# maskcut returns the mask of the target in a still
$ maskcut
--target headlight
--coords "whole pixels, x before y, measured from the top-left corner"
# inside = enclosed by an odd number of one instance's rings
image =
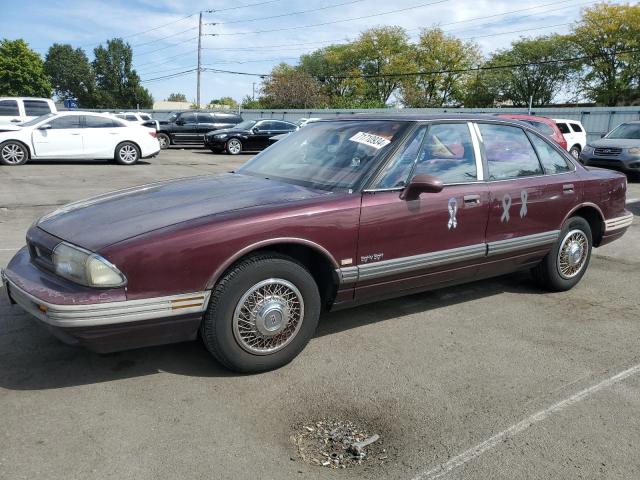
[[[631,155],[640,155],[640,147],[633,147],[628,149],[628,153]]]
[[[223,139],[227,137],[229,135],[227,134],[217,134],[213,136],[215,137],[213,138],[219,139]]]
[[[97,254],[89,252],[64,242],[56,246],[53,252],[53,262],[56,273],[62,277],[77,283],[88,286],[99,287],[117,287],[126,284],[126,279],[122,273],[112,264]]]
[[[593,153],[594,149],[592,146],[588,145],[587,145],[583,148],[582,152],[586,154],[590,154]]]

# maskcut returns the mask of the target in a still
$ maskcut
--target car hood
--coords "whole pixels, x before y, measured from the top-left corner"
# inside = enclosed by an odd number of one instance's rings
[[[611,139],[603,138],[589,143],[589,145],[600,148],[605,147],[625,148],[638,147],[640,146],[640,139]]]
[[[41,218],[37,227],[55,236],[91,251],[98,251],[107,246],[150,231],[201,217],[258,206],[300,200],[327,195],[327,192],[261,178],[237,174],[221,174],[223,175],[194,177],[151,184],[110,193],[67,205]]]

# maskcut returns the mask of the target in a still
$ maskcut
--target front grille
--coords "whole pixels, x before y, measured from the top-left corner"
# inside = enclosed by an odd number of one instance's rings
[[[594,150],[595,155],[600,156],[616,156],[621,154],[622,152],[622,148],[610,147],[599,147]]]

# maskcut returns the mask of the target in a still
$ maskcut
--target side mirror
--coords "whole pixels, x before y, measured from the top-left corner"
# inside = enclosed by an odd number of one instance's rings
[[[606,135],[607,134],[602,134],[601,133],[600,138],[604,138]]]
[[[259,132],[260,130],[259,128],[255,127],[253,129],[252,127],[252,132],[255,134]]]
[[[44,124],[37,128],[40,130],[45,130],[52,129],[52,125],[50,124]]]
[[[401,193],[400,195],[400,199],[409,201],[418,199],[421,193],[437,193],[443,190],[443,184],[441,180],[431,175],[415,175]]]

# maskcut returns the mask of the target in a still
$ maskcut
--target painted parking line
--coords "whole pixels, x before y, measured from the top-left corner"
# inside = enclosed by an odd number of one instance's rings
[[[0,248],[0,251],[17,251],[22,247],[18,247],[16,248]]]
[[[626,200],[626,204],[636,203],[640,202],[640,198],[631,198]]]
[[[518,435],[532,426],[569,407],[582,401],[601,390],[605,389],[630,377],[640,373],[640,363],[606,379],[544,409],[537,412],[460,454],[446,462],[416,475],[412,480],[434,480],[445,476],[456,469],[479,457],[486,452],[494,448],[508,439]]]

